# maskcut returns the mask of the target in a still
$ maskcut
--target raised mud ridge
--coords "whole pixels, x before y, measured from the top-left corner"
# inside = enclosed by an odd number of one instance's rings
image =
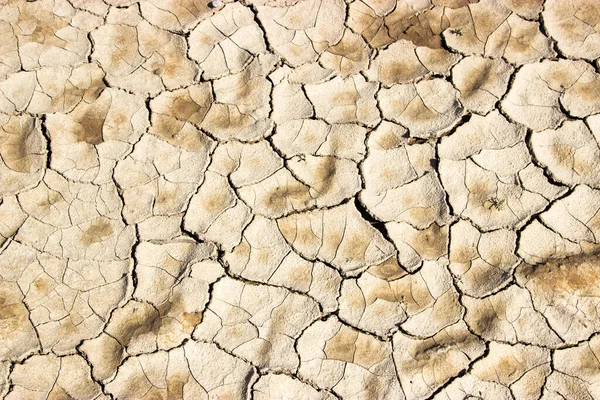
[[[0,397],[8,399],[178,399],[587,400],[600,398],[600,0],[0,0]]]

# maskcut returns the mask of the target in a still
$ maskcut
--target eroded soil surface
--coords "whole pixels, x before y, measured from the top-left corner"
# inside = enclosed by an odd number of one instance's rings
[[[597,0],[101,0],[4,0],[0,2],[0,395],[7,399],[434,399],[455,400],[600,399],[600,4]]]

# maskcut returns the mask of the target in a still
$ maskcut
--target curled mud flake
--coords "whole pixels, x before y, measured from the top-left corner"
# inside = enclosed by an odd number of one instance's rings
[[[103,128],[108,112],[108,105],[106,102],[98,101],[98,103],[93,103],[86,107],[85,106],[77,110],[73,113],[75,121],[81,127],[74,132],[75,140],[78,142],[84,142],[93,145],[97,145],[104,142],[103,132]]]
[[[378,54],[374,61],[375,68],[372,72],[379,81],[387,86],[398,83],[407,83],[428,73],[427,69],[419,60],[415,51],[416,47],[410,42],[402,40],[394,43]]]
[[[185,242],[181,241],[157,245],[149,242],[143,242],[137,245],[135,255],[137,262],[136,271],[138,278],[138,284],[134,292],[135,297],[152,303],[159,308],[167,302],[176,290],[175,286],[187,283],[188,278],[194,278],[194,268],[201,268],[201,262],[214,255],[215,249],[213,245],[205,244],[197,244],[191,241]]]
[[[281,160],[273,151],[262,146],[257,149],[262,155],[253,150],[250,154],[250,147],[258,147],[255,145],[249,145],[247,155],[237,161],[238,165],[229,167],[223,166],[223,171],[230,174],[235,184],[241,184],[238,192],[243,200],[260,214],[272,217],[276,217],[287,214],[293,211],[301,211],[316,204],[334,205],[350,195],[344,196],[344,191],[339,194],[330,191],[328,186],[326,190],[323,182],[333,179],[336,172],[332,163],[326,163],[330,160],[337,161],[332,158],[314,158],[315,162],[309,164],[307,168],[303,168],[305,162],[297,158],[294,164],[297,173],[304,177],[313,187],[308,186],[295,178],[288,169],[281,168]],[[344,176],[355,173],[356,168],[351,162],[351,165],[344,164],[338,175]],[[271,163],[265,163],[265,159],[270,159]],[[231,169],[235,169],[232,174]]]
[[[522,17],[526,19],[536,19],[543,8],[544,4],[544,0],[500,0],[501,3],[515,13]]]
[[[382,47],[393,42],[389,35],[387,27],[384,24],[384,15],[390,12],[394,7],[394,1],[381,2],[382,8],[377,7],[379,2],[367,1],[355,1],[350,4],[348,12],[348,24],[349,28],[358,33],[364,38],[369,45],[375,48]],[[387,2],[387,7],[384,6]]]
[[[441,226],[434,222],[427,228],[420,230],[407,223],[390,222],[386,224],[386,229],[390,237],[399,253],[398,258],[403,267],[411,271],[419,267],[425,260],[435,261],[447,255],[447,248],[449,239],[448,232],[448,226]]]
[[[135,356],[128,359],[119,369],[115,379],[106,385],[106,391],[118,398],[154,398],[169,399],[192,398],[219,398],[223,399],[244,398],[250,396],[250,389],[258,378],[256,371],[250,364],[226,353],[213,344],[188,341],[185,345],[169,351],[161,351],[151,354]],[[206,364],[206,360],[213,361]]]
[[[16,364],[10,376],[13,386],[11,392],[5,397],[9,399],[38,398],[42,396],[47,398],[84,399],[91,399],[104,398],[99,384],[91,379],[90,368],[85,359],[78,355],[71,355],[60,357],[52,355],[36,355],[28,359],[22,364]]]
[[[467,221],[460,221],[451,227],[451,236],[455,239],[450,243],[449,266],[450,270],[457,279],[456,281],[461,291],[470,296],[477,297],[483,297],[502,288],[512,279],[514,269],[521,260],[515,255],[517,236],[513,231],[503,229],[485,233],[481,233]]]
[[[548,394],[542,397],[543,399],[562,398],[576,398],[588,400],[593,400],[594,396],[591,394],[593,389],[587,386],[577,375],[573,376],[554,370],[548,377],[546,383],[544,392]]]
[[[194,338],[201,340],[210,340],[237,356],[250,361],[259,367],[292,371],[300,364],[294,348],[295,339],[320,316],[317,303],[309,297],[289,291],[280,287],[251,284],[225,277],[214,285],[211,299],[201,323],[194,332]]]
[[[97,337],[86,341],[81,344],[79,348],[81,353],[85,355],[87,359],[93,368],[92,375],[97,381],[104,381],[113,376],[122,361],[126,355],[124,350],[117,340],[105,334],[101,334]]]
[[[407,273],[403,267],[401,267],[396,257],[389,257],[389,258],[373,266],[369,267],[369,273],[377,278],[382,279],[386,281],[392,281],[398,279],[407,274]]]
[[[596,250],[600,247],[591,243],[582,242],[578,244],[562,237],[560,234],[550,229],[538,221],[534,220],[522,230],[519,241],[518,254],[526,262],[530,264],[537,264],[553,258],[560,258],[583,254]]]
[[[343,160],[333,157],[317,157],[308,155],[303,157],[293,157],[288,163],[291,172],[310,187],[309,192],[311,196],[316,199],[316,203],[320,207],[334,206],[353,196],[360,190],[361,186],[360,178],[358,169],[355,163],[349,160]]]
[[[114,375],[122,361],[129,355],[134,355],[156,351],[158,347],[157,342],[158,330],[161,325],[161,319],[158,310],[149,303],[134,301],[129,301],[118,309],[112,314],[111,319],[100,335],[84,342],[81,349],[93,367],[93,374],[96,379],[107,380]]]
[[[582,61],[563,60],[555,61],[546,60],[539,63],[526,65],[519,70],[507,95],[502,102],[502,109],[514,120],[527,126],[535,131],[541,131],[547,129],[556,129],[568,117],[563,113],[563,109],[572,116],[582,118],[600,112],[599,93],[597,89],[599,84],[598,75],[592,66]]]
[[[34,114],[51,113],[69,113],[79,104],[83,102],[89,104],[95,101],[106,88],[104,80],[105,73],[96,63],[78,65],[74,68],[68,67],[47,67],[37,70],[34,76],[29,77],[35,85],[31,94],[26,90],[21,94],[28,94],[27,98],[19,98],[16,103],[9,97],[10,102],[14,102],[17,110],[24,108],[29,112]]]
[[[139,139],[148,126],[148,114],[142,97],[126,93],[122,91],[113,89],[106,89],[97,99],[90,103],[82,101],[68,114],[54,114],[47,116],[46,125],[50,138],[50,143],[52,152],[51,167],[71,180],[82,182],[93,182],[99,184],[103,184],[111,181],[113,171],[117,161],[123,158],[132,148],[132,144]]]
[[[243,143],[235,141],[220,144],[214,152],[209,170],[217,173],[223,176],[228,176],[233,186],[237,188],[259,182],[270,176],[283,167],[284,163],[280,156],[274,151],[267,141],[263,140],[255,143]]]
[[[361,398],[365,396],[375,396],[379,398],[396,398],[405,399],[394,369],[391,345],[340,323],[335,317],[331,317],[324,321],[318,321],[305,330],[298,341],[297,349],[300,357],[299,376],[322,388],[329,389],[344,397],[351,397]]]
[[[252,11],[248,8],[236,2],[225,6],[217,13],[194,28],[189,37],[190,49],[189,54],[192,59],[198,62],[205,79],[215,78],[227,74],[240,72],[255,55],[266,52],[266,48],[261,29],[255,21]]]
[[[198,235],[199,239],[215,242],[229,250],[240,243],[242,232],[252,217],[250,209],[237,198],[227,179],[219,174],[208,171],[205,176],[204,181],[197,191],[192,197],[184,218],[184,228]]]
[[[150,108],[152,112],[151,125],[149,132],[154,134],[168,143],[191,152],[198,152],[208,147],[210,142],[206,136],[196,128],[202,122],[213,102],[211,88],[208,82],[169,92],[164,92],[150,101]]]
[[[0,204],[0,227],[0,246],[4,245],[7,240],[15,235],[27,218],[27,214],[23,212],[23,211],[16,196],[4,196]]]
[[[142,65],[143,69],[150,72],[159,78],[163,86],[168,90],[172,90],[180,87],[189,85],[195,81],[198,70],[196,64],[187,58],[187,43],[183,37],[161,30],[149,24],[142,22],[137,27],[139,46],[139,52],[146,60]],[[125,79],[116,81],[122,82],[123,88],[132,84]],[[136,87],[131,87],[132,91],[141,90]],[[150,92],[150,89],[144,89],[144,92]]]
[[[472,361],[484,354],[485,346],[483,342],[468,331],[467,326],[461,321],[444,329],[432,336],[425,339],[415,339],[398,332],[393,336],[394,352],[394,359],[401,383],[407,399],[416,399],[427,398],[437,389],[469,367]]]
[[[363,218],[351,201],[342,205],[327,209],[313,211],[291,215],[278,220],[278,226],[285,239],[299,254],[310,259],[317,259],[330,264],[349,275],[357,275],[371,265],[375,265],[387,259],[396,252],[393,246],[374,228]]]
[[[533,133],[531,140],[533,153],[542,165],[546,166],[554,178],[567,185],[584,184],[600,189],[600,166],[591,160],[600,158],[600,149],[599,144],[586,125],[581,121],[565,121],[561,127]]]
[[[19,360],[28,355],[39,350],[40,344],[38,341],[34,327],[29,319],[30,313],[23,301],[24,297],[17,284],[6,280],[4,270],[2,270],[2,276],[3,280],[0,284],[0,317],[0,336],[2,344],[0,347],[0,355],[5,361]]]
[[[452,27],[443,33],[444,39],[449,47],[468,55],[482,55],[496,58],[505,57],[509,62],[521,65],[554,56],[550,40],[541,33],[539,23],[524,19],[512,11],[510,7],[515,8],[513,4],[502,4],[510,1],[482,0],[475,4],[453,10],[446,10],[446,17]]]
[[[0,112],[9,115],[26,110],[31,101],[35,91],[37,82],[35,72],[17,72],[10,75],[0,82]]]
[[[542,14],[549,34],[555,39],[560,50],[570,57],[594,60],[600,56],[600,33],[597,31],[600,24],[600,6],[597,2],[586,0],[574,0],[566,2],[558,0],[546,0]]]
[[[399,83],[409,83],[428,74],[434,73],[447,74],[451,66],[458,61],[459,57],[443,49],[432,49],[425,47],[419,47],[408,41],[404,40],[399,40],[378,53],[367,73],[371,79],[380,81],[383,85],[388,86]]]
[[[149,0],[140,3],[140,9],[144,18],[154,25],[166,30],[175,31],[187,31],[193,27],[199,22],[209,17],[213,12],[210,6],[211,1],[203,0]]]
[[[25,70],[32,70],[46,66],[71,66],[86,61],[86,54],[90,52],[91,44],[87,37],[87,32],[74,26],[69,17],[73,15],[75,11],[69,3],[60,5],[52,1],[39,1],[34,3],[28,2],[20,2],[4,4],[0,10],[3,20],[10,23],[11,29],[19,44],[18,55]]]
[[[483,383],[492,382],[510,388],[514,397],[525,399],[535,399],[540,397],[545,380],[551,371],[550,364],[550,353],[548,349],[520,344],[512,345],[491,342],[488,355],[473,366],[471,373],[478,381]]]
[[[418,46],[422,46],[437,49],[443,48],[441,33],[450,26],[450,21],[448,20],[446,7],[442,6],[432,7],[424,1],[413,1],[400,4],[389,14],[384,17],[384,24],[391,39],[395,41],[403,39],[411,42]]]
[[[171,216],[178,215],[186,209],[189,198],[197,189],[199,184],[202,180],[209,161],[209,155],[214,145],[212,141],[198,131],[190,140],[169,140],[180,146],[173,145],[164,141],[153,135],[143,135],[141,139],[136,145],[134,151],[116,165],[114,174],[115,180],[123,190],[124,207],[123,216],[128,223],[137,223],[154,216]],[[198,145],[203,142],[208,145],[202,147]],[[189,150],[178,146],[191,148]]]
[[[12,114],[25,111],[33,114],[54,113],[68,113],[82,101],[90,103],[97,99],[106,87],[103,80],[105,74],[96,63],[82,64],[76,67],[62,66],[53,66],[45,67],[29,72],[17,72],[10,75],[0,83],[0,113]]]
[[[598,390],[598,382],[600,378],[600,364],[598,361],[598,355],[600,350],[598,336],[596,336],[587,341],[579,344],[575,347],[555,351],[553,366],[554,365],[555,371],[549,380],[548,385],[552,391],[564,396],[576,398],[591,399],[598,397],[600,393]]]
[[[407,317],[401,294],[394,291],[395,286],[384,280],[375,277],[367,272],[356,280],[345,280],[342,285],[340,301],[340,311],[339,316],[348,323],[361,329],[381,335],[387,335],[400,323],[405,321]]]
[[[14,116],[0,115],[0,196],[7,196],[19,193],[38,184],[44,173],[47,155],[46,140],[41,133],[40,121],[28,116]]]
[[[260,400],[268,400],[278,398],[284,398],[290,395],[290,391],[294,393],[295,399],[318,400],[333,400],[336,398],[330,393],[322,390],[318,390],[294,377],[283,374],[270,373],[260,377],[253,387],[253,398]]]
[[[93,59],[98,61],[107,74],[106,80],[111,84],[135,93],[157,95],[162,89],[175,89],[193,82],[197,73],[197,68],[194,63],[186,58],[187,45],[183,37],[159,29],[146,22],[139,22],[135,27],[123,24],[107,24],[100,27],[91,34],[94,44]]]
[[[563,193],[565,189],[551,184],[543,174],[542,170],[534,165],[525,143],[520,142],[510,147],[495,149],[485,149],[465,160],[457,161],[442,158],[440,162],[440,171],[441,181],[448,193],[450,203],[455,213],[466,217],[475,223],[477,227],[485,231],[503,228],[517,228],[524,225],[534,215],[545,208],[554,199]],[[450,148],[444,148],[449,154],[454,151]],[[449,138],[449,145],[455,141]],[[463,135],[468,138],[467,130]],[[489,147],[496,147],[495,143]]]
[[[413,144],[408,137],[408,130],[400,125],[387,121],[382,121],[379,126],[370,133],[367,143],[370,152],[373,151],[381,151],[394,150],[400,147],[406,146],[406,149],[413,148],[406,145]],[[415,146],[415,150],[423,147]]]
[[[208,258],[215,255],[215,246],[206,244],[197,244],[193,242],[175,242],[156,245],[143,241],[136,249],[136,275],[138,279],[138,283],[133,294],[135,298],[151,303],[158,310],[160,317],[156,322],[156,342],[159,349],[167,349],[181,344],[184,339],[189,338],[195,327],[201,322],[204,310],[208,300],[209,285],[214,281],[216,276],[222,275],[222,267]]]
[[[138,248],[140,285],[136,288],[134,296],[140,298],[140,301],[130,301],[113,313],[111,319],[101,334],[93,339],[85,341],[81,348],[92,365],[95,378],[104,381],[112,377],[125,356],[171,349],[180,345],[189,338],[195,327],[202,321],[208,298],[209,286],[224,274],[223,268],[216,262],[205,258],[212,255],[215,247],[187,242],[172,242],[159,245],[144,242]],[[157,277],[164,284],[154,290],[153,282]],[[189,293],[195,293],[191,298]]]
[[[596,283],[600,277],[598,270],[598,255],[593,253],[589,255],[580,255],[562,259],[552,259],[535,266],[524,264],[517,269],[516,275],[517,281],[530,291],[534,306],[543,312],[550,326],[568,343],[573,344],[586,340],[597,331],[600,321],[597,311],[600,296]]]
[[[458,293],[452,284],[452,279],[445,265],[439,262],[426,261],[418,272],[393,282],[394,291],[404,304],[408,318],[401,326],[404,332],[420,337],[433,335],[448,326],[458,321],[464,309],[458,300]]]
[[[459,93],[448,81],[437,79],[423,80],[416,83],[394,85],[388,89],[381,89],[378,95],[383,117],[394,121],[409,129],[410,136],[427,139],[441,136],[448,131],[458,122],[463,113],[463,107],[458,99]]]
[[[346,76],[354,74],[364,70],[368,67],[371,51],[368,45],[360,35],[353,33],[350,29],[346,29],[342,38],[338,43],[330,47],[321,55],[320,60],[324,67],[330,68],[335,70],[342,76]]]
[[[354,75],[346,78],[337,77],[324,83],[315,85],[306,85],[306,91],[309,99],[315,108],[316,116],[323,119],[329,123],[358,123],[370,126],[376,125],[380,121],[380,116],[375,97],[378,85],[374,82],[368,82],[360,75]]]
[[[136,70],[143,63],[144,58],[140,53],[138,47],[138,33],[136,28],[132,26],[120,25],[104,25],[91,34],[95,44],[93,56],[108,74],[120,77],[128,76]],[[146,80],[146,84],[151,83],[155,86],[159,77],[155,77],[150,80]],[[151,77],[151,71],[141,71],[147,78]]]
[[[493,30],[494,24],[503,21],[503,13],[511,13],[497,1],[477,0],[434,0],[432,1],[413,1],[403,2],[394,6],[395,2],[383,2],[384,6],[380,7],[367,1],[355,2],[351,5],[349,23],[352,28],[360,32],[373,47],[380,47],[398,40],[409,40],[417,46],[437,50],[447,48],[450,41],[447,34],[458,36],[468,36],[465,41],[470,45],[478,41],[485,42],[485,37],[490,34],[489,29]],[[471,32],[477,24],[477,33]]]
[[[365,140],[367,129],[356,124],[329,124],[321,120],[314,120],[306,119],[292,121],[277,125],[272,140],[275,147],[287,157],[301,156],[307,154],[318,156],[333,156],[359,161],[365,156]]]
[[[479,57],[472,56],[463,59],[452,69],[453,81],[460,93],[460,102],[468,109],[475,112],[484,114],[493,110],[497,101],[504,95],[508,88],[508,82],[513,69],[510,65],[500,59],[495,60]]]
[[[221,78],[214,81],[213,86],[216,97],[214,102],[200,126],[216,137],[221,140],[237,139],[243,141],[252,141],[267,135],[272,127],[272,123],[268,118],[271,108],[269,100],[272,85],[266,77],[276,58],[268,54],[263,57],[255,58],[246,69],[239,73]]]
[[[463,295],[463,303],[466,309],[465,321],[474,332],[485,340],[492,340],[514,344],[521,343],[554,348],[561,345],[563,341],[548,325],[547,320],[535,307],[528,290],[514,285],[482,300]]]
[[[258,17],[264,27],[267,39],[274,50],[292,65],[297,66],[315,60],[324,51],[328,48],[339,43],[343,36],[346,5],[342,0],[309,0],[299,2],[289,7],[258,6]]]
[[[11,74],[18,71],[22,66],[18,51],[18,41],[17,37],[14,33],[10,24],[4,21],[0,21],[0,80],[4,80]]]
[[[46,253],[40,253],[13,241],[6,250],[0,267],[6,281],[15,281],[23,288],[24,302],[31,311],[29,320],[35,326],[40,342],[44,349],[51,349],[58,354],[71,352],[81,340],[93,337],[100,333],[106,319],[112,310],[120,304],[126,293],[127,283],[124,277],[130,265],[127,261],[100,262],[90,261],[61,260]],[[28,331],[23,327],[19,330],[24,333]],[[63,303],[65,298],[70,300],[68,304]],[[22,337],[23,344],[29,343]],[[20,279],[16,279],[17,274],[21,274]]]
[[[376,218],[384,222],[406,222],[419,229],[425,229],[433,223],[443,225],[450,221],[450,216],[443,189],[436,175],[431,171],[404,185],[379,192],[368,188],[360,192],[359,199]]]
[[[362,171],[366,192],[383,193],[404,186],[433,171],[431,161],[435,156],[434,146],[428,143],[418,144],[412,144],[404,137],[408,132],[403,128],[395,124],[385,121],[380,124],[378,128],[371,132],[367,144],[369,153],[362,164]]]
[[[324,310],[337,310],[337,300],[341,278],[336,270],[319,262],[311,262],[303,259],[293,251],[278,229],[275,221],[256,216],[250,225],[245,229],[242,242],[231,251],[223,256],[224,261],[228,264],[231,272],[246,279],[281,286],[304,293],[308,294],[321,303]]]
[[[280,126],[289,121],[312,117],[314,113],[313,107],[307,98],[300,84],[283,81],[275,86],[272,94],[273,110],[272,119]]]
[[[553,203],[549,209],[540,215],[540,219],[544,224],[567,240],[577,243],[587,242],[590,243],[600,243],[600,191],[588,187],[583,185],[578,185],[571,194]]]
[[[361,329],[384,336],[394,332],[397,326],[414,335],[429,336],[458,321],[462,311],[456,291],[452,288],[451,277],[443,265],[427,261],[421,270],[413,275],[406,275],[396,279],[381,277],[380,273],[381,265],[374,266],[355,280],[345,280],[342,285],[339,316],[346,322]]]
[[[504,116],[497,111],[493,111],[485,116],[473,115],[469,121],[458,127],[452,135],[442,138],[438,147],[439,157],[455,160],[461,160],[477,154],[486,149],[493,150],[512,147],[518,143],[525,140],[526,130],[524,126],[509,122]]]
[[[41,251],[49,253],[61,258],[70,258],[76,260],[114,261],[127,259],[134,239],[133,227],[125,225],[120,216],[122,204],[114,184],[106,184],[99,186],[70,182],[54,172],[49,170],[46,174],[43,182],[35,188],[18,196],[24,210],[30,215],[23,228],[17,235],[17,239]]]
[[[476,362],[468,373],[456,379],[439,393],[440,398],[451,399],[464,399],[466,394],[468,399],[511,399],[515,398],[531,400],[540,398],[547,377],[551,372],[549,350],[540,347],[528,346],[520,344],[512,345],[490,342],[489,347],[489,352],[481,359]]]
[[[541,28],[538,22],[525,20],[513,13],[507,20],[501,29],[506,32],[507,30],[511,33],[508,38],[504,35],[497,33],[486,46],[485,51],[485,55],[489,57],[503,57],[512,64],[522,65],[545,58],[551,58],[555,56],[555,52],[552,48],[552,42],[541,32]]]
[[[242,200],[251,207],[256,214],[271,218],[278,218],[289,214],[293,212],[300,212],[312,208],[316,205],[316,200],[311,194],[309,186],[303,183],[294,177],[287,168],[282,168],[260,182],[239,188],[237,192]]]

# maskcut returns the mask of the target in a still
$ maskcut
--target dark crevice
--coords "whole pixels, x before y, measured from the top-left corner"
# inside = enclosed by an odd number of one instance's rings
[[[367,208],[358,198],[358,196],[354,196],[353,201],[354,205],[361,215],[362,218],[364,219],[375,229],[382,235],[384,239],[391,243],[394,243],[389,235],[385,226],[385,223],[379,220],[371,214]]]

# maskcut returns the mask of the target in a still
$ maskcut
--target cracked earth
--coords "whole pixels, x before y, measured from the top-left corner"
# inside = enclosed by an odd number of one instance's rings
[[[600,3],[596,0],[107,0],[1,0],[0,5],[0,395],[6,399],[430,399],[443,400],[600,399]]]

